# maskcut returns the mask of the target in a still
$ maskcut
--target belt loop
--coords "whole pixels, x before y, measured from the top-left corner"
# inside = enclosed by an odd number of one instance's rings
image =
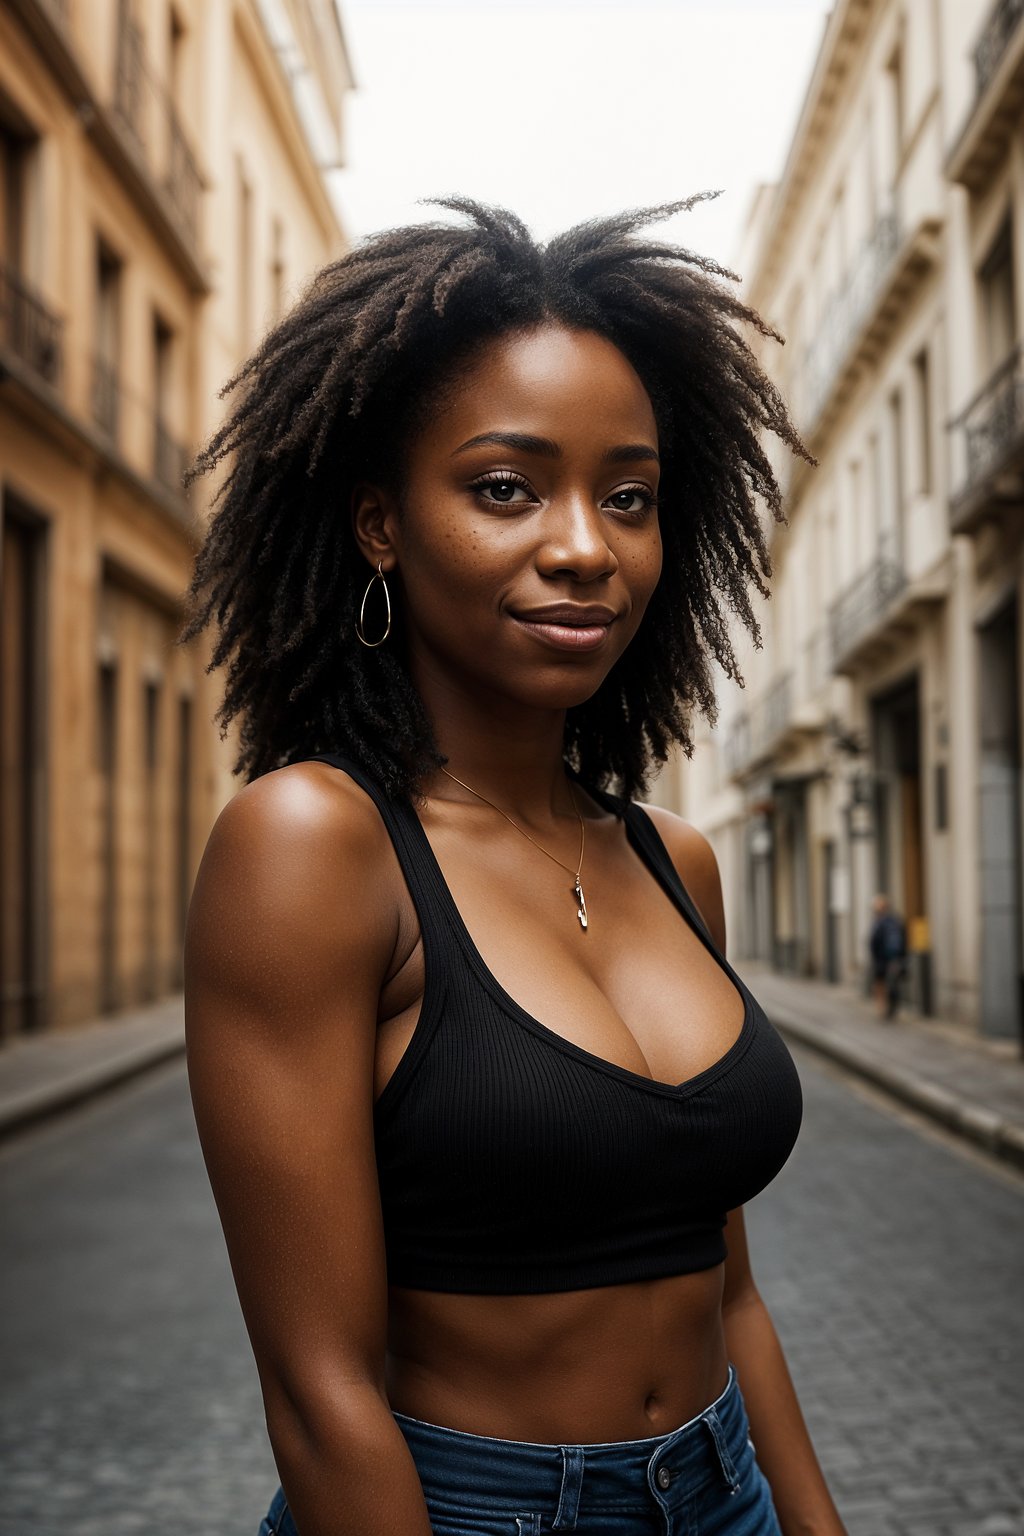
[[[740,1488],[740,1480],[728,1449],[725,1433],[717,1411],[712,1407],[702,1416],[712,1435],[723,1475],[730,1488],[730,1492],[734,1493]]]
[[[558,1508],[552,1524],[552,1529],[576,1529],[584,1469],[585,1452],[582,1446],[560,1446],[563,1462],[563,1475]]]

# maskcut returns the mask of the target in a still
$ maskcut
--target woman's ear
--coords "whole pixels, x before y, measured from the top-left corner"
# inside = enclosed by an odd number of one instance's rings
[[[398,556],[394,532],[397,525],[397,510],[391,495],[378,486],[367,482],[359,482],[353,487],[350,502],[350,515],[353,534],[358,546],[371,566],[375,568],[381,563],[385,572],[395,568]]]

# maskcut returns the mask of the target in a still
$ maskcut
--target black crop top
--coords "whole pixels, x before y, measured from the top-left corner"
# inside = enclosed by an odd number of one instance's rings
[[[710,937],[652,821],[640,806],[586,786],[593,798],[624,819],[629,842],[738,988],[747,1006],[739,1037],[716,1063],[675,1087],[606,1061],[542,1025],[511,999],[490,972],[468,933],[411,801],[390,799],[358,765],[333,753],[316,755],[350,775],[376,801],[420,918],[426,987],[414,1035],[374,1106],[375,1140],[389,1283],[435,1291],[475,1293],[544,1293],[620,1283],[712,1268],[726,1258],[725,1215],[760,1192],[778,1173],[795,1145],[803,1102],[795,1065],[779,1034]]]

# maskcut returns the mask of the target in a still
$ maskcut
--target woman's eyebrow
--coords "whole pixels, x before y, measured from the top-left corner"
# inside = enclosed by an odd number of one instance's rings
[[[657,452],[652,446],[642,443],[635,443],[622,445],[609,449],[602,457],[605,462],[620,462],[638,459],[648,459],[660,464],[660,458]]]
[[[455,450],[452,456],[481,445],[494,445],[507,447],[522,452],[549,458],[558,458],[563,455],[560,446],[552,440],[531,434],[508,431],[493,431],[479,434],[466,441]],[[621,462],[639,459],[646,459],[660,463],[659,455],[652,446],[642,443],[623,444],[609,449],[601,457],[606,462]]]

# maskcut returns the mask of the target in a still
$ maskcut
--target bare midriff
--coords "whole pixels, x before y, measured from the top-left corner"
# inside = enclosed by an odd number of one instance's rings
[[[534,1295],[472,1295],[390,1287],[387,1385],[390,1408],[420,1420],[493,1438],[578,1444],[635,1439],[668,1433],[697,1415],[720,1395],[727,1383],[728,1359],[722,1321],[723,1264],[700,1272],[617,1285]]]

